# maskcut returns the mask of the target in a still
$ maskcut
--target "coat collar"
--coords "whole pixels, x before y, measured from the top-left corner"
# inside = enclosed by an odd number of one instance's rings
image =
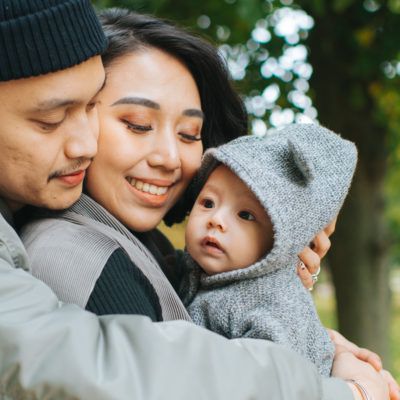
[[[0,198],[0,213],[8,223],[12,226],[13,226],[13,217],[11,211],[2,198]]]

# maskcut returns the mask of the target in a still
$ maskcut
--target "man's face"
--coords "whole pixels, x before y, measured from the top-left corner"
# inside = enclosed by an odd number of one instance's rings
[[[5,82],[0,82],[0,195],[12,209],[16,210],[24,205],[31,205],[55,209],[66,208],[79,198],[86,169],[89,165],[97,150],[98,123],[94,97],[103,86],[105,75],[100,57],[96,56],[81,64],[64,70],[36,77]]]

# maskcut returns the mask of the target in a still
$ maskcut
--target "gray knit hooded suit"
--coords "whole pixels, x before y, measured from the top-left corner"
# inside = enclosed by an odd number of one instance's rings
[[[296,273],[297,255],[324,227],[336,217],[348,192],[356,165],[357,153],[355,145],[323,127],[313,124],[296,124],[277,130],[262,137],[250,136],[242,137],[205,153],[197,184],[202,185],[215,167],[220,163],[226,165],[251,189],[265,209],[273,224],[274,236],[273,248],[266,256],[249,267],[207,276],[187,253],[183,257],[189,272],[183,284],[183,299],[194,322],[229,338],[245,337],[266,339],[289,346],[316,364],[320,373],[327,377],[330,373],[333,359],[334,347],[318,316],[310,293],[302,284]]]

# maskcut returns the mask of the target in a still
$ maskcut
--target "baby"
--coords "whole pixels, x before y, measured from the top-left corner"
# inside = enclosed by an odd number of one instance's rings
[[[206,152],[198,178],[198,185],[203,186],[190,215],[186,231],[186,251],[183,255],[183,262],[188,271],[182,285],[182,297],[194,322],[229,338],[245,337],[266,339],[289,346],[314,362],[322,375],[328,376],[332,366],[334,347],[319,319],[310,293],[303,286],[296,273],[297,254],[330,222],[336,217],[348,192],[356,165],[357,153],[355,146],[327,129],[313,124],[297,124],[278,130],[263,137],[246,136]]]

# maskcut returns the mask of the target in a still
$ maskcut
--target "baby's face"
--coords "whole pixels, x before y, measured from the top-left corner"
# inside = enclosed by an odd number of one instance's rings
[[[264,209],[254,195],[240,179],[226,167],[221,165],[213,171],[199,195],[190,215],[186,231],[186,248],[193,258],[203,269],[209,275],[231,270],[244,268],[254,263],[267,253],[271,249],[273,242],[273,235],[272,224]]]

